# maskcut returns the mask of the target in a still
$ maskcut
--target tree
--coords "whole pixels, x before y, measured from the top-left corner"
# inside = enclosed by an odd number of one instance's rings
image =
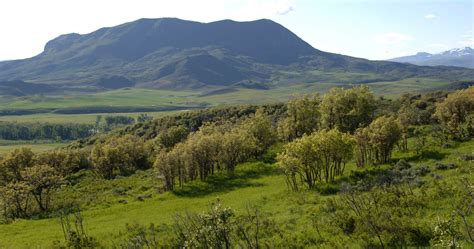
[[[198,175],[201,180],[205,179],[210,175],[214,174],[218,161],[219,149],[221,145],[222,134],[218,132],[206,134],[200,131],[198,131],[190,135],[186,143],[186,147],[185,147],[187,158],[186,157],[188,170],[187,171],[190,180],[194,180]]]
[[[147,115],[149,114],[144,113],[140,114],[137,118],[137,122],[141,122],[141,123],[153,120],[153,117],[149,116]]]
[[[474,115],[474,86],[466,89],[457,91],[448,95],[448,97],[442,102],[436,105],[436,110],[435,115],[439,121],[450,135],[455,139],[469,138],[474,136],[473,120],[472,115]],[[464,126],[462,125],[467,123],[470,125]]]
[[[359,167],[370,163],[377,165],[389,162],[391,159],[392,150],[401,137],[401,129],[400,125],[394,117],[381,116],[372,122],[368,127],[360,128],[356,131],[355,136],[357,143],[357,163]]]
[[[175,183],[176,173],[176,169],[180,166],[175,162],[177,162],[177,158],[176,158],[169,153],[169,152],[163,150],[159,152],[160,153],[156,156],[156,160],[154,164],[154,167],[162,180],[164,189],[169,191],[174,189]]]
[[[88,159],[88,154],[85,150],[65,149],[60,149],[41,153],[36,155],[36,161],[40,164],[47,165],[53,168],[57,171],[63,176],[66,176],[70,174],[89,167],[90,163]]]
[[[271,145],[275,143],[276,139],[276,133],[273,126],[271,121],[268,116],[262,110],[257,110],[255,115],[247,119],[241,124],[240,128],[244,131],[248,133],[254,138],[256,143],[255,148],[254,155],[258,155],[262,153],[268,149]]]
[[[150,164],[148,161],[148,154],[144,144],[143,140],[138,137],[131,135],[127,135],[119,137],[111,137],[104,143],[97,143],[92,150],[91,155],[93,166],[97,173],[98,173],[105,178],[110,179],[118,175],[128,175],[134,172],[138,169],[145,169],[149,168]]]
[[[46,165],[36,165],[26,169],[24,178],[30,190],[40,209],[44,212],[49,210],[49,206],[52,198],[52,193],[61,186],[62,178],[59,174],[53,167]]]
[[[22,181],[11,181],[0,187],[0,195],[2,208],[3,214],[6,220],[18,218],[25,218],[29,217],[31,209],[30,194],[30,187],[26,182]]]
[[[350,89],[336,88],[332,88],[328,93],[324,95],[320,106],[322,128],[331,129],[336,128],[340,130],[340,131],[353,133],[357,128],[367,126],[373,119],[376,108],[376,101],[374,96],[367,86],[363,85],[362,86],[354,87]]]
[[[243,162],[251,157],[257,149],[257,139],[250,134],[246,130],[240,129],[235,129],[231,131],[223,134],[221,140],[221,145],[219,149],[218,160],[225,169],[229,172],[233,172],[237,164]]]
[[[318,129],[320,120],[320,116],[319,107],[321,99],[319,94],[315,93],[316,94],[308,94],[301,97],[289,101],[287,105],[287,117],[280,122],[278,127],[278,131],[280,138],[286,141],[291,141],[297,138],[301,137],[305,134],[309,134],[314,131]]]
[[[185,140],[187,137],[189,133],[187,129],[183,126],[174,126],[172,127],[167,129],[159,133],[159,134],[156,138],[156,142],[160,145],[167,149],[171,148],[176,144]]]
[[[23,179],[22,175],[22,171],[31,166],[35,163],[34,157],[34,153],[28,148],[19,148],[21,149],[16,149],[4,158],[0,163],[0,175],[1,179],[0,184],[9,182],[14,180],[19,181]]]
[[[297,191],[301,182],[309,188],[313,188],[316,182],[321,181],[330,182],[334,181],[335,177],[343,174],[345,168],[345,164],[352,158],[353,152],[354,138],[350,135],[334,129],[332,130],[322,130],[309,135],[304,136],[286,145],[283,152],[277,156],[278,165],[284,170],[287,177],[287,183],[292,190]],[[297,181],[299,177],[301,181]]]

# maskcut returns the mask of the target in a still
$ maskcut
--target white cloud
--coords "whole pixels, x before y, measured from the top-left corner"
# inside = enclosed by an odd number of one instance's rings
[[[432,19],[436,18],[436,15],[435,14],[426,14],[424,17],[424,18],[430,20],[428,19]]]
[[[472,38],[469,38],[465,40],[464,40],[457,42],[463,46],[467,46],[474,47],[474,38],[470,37]]]
[[[463,46],[467,46],[474,47],[474,35],[472,30],[469,30],[465,32],[460,36],[463,39],[457,43],[461,44]]]
[[[277,1],[276,5],[276,14],[281,15],[285,15],[293,11],[294,11],[294,9],[292,1]]]
[[[378,34],[373,36],[371,39],[377,43],[387,45],[402,45],[409,41],[415,40],[414,39],[414,38],[408,35],[400,33],[394,32],[390,32],[388,33]]]

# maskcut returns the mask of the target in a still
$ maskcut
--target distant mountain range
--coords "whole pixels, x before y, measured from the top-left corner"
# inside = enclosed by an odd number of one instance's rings
[[[321,82],[352,83],[366,83],[384,81],[392,81],[414,77],[436,78],[454,81],[474,78],[474,70],[450,67],[426,67],[383,61],[371,61],[317,50],[280,24],[266,19],[247,22],[238,22],[227,20],[208,23],[202,23],[171,18],[143,19],[113,27],[103,28],[88,34],[70,34],[62,35],[48,42],[42,53],[29,59],[0,62],[0,95],[15,93],[19,95],[30,95],[29,84],[35,84],[35,92],[100,91],[125,87],[142,87],[176,89],[213,89],[225,87],[243,87],[264,89],[292,83],[306,83],[311,84]],[[15,82],[23,82],[15,88]]]
[[[415,55],[401,57],[395,58],[388,60],[391,61],[405,63],[409,63],[417,65],[432,66],[454,66],[459,67],[474,68],[474,49],[468,47],[463,48],[457,48],[446,51],[440,53],[432,54],[424,52],[420,52]]]

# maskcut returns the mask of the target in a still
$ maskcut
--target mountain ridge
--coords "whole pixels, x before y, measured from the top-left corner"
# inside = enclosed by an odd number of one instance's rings
[[[470,47],[465,47],[463,48],[456,48],[445,51],[439,53],[435,53],[419,52],[414,55],[399,57],[387,60],[389,61],[405,63],[410,63],[415,65],[432,66],[453,66],[470,68],[474,68],[474,50]]]
[[[263,88],[298,82],[318,82],[322,80],[341,83],[368,83],[375,80],[395,80],[413,77],[425,77],[444,78],[450,80],[460,80],[474,77],[474,71],[460,68],[442,67],[423,67],[384,61],[373,61],[320,51],[303,40],[282,25],[267,19],[244,22],[225,20],[207,23],[203,23],[172,18],[162,18],[154,19],[145,18],[112,27],[102,28],[87,34],[72,33],[58,36],[47,43],[43,52],[31,58],[0,63],[0,80],[5,82],[19,80],[30,83],[47,83],[60,87],[104,90],[126,86],[179,89],[203,89],[236,85],[250,87],[256,86]],[[323,72],[340,73],[368,73],[376,76],[356,80],[325,76]],[[112,79],[118,79],[116,86]]]

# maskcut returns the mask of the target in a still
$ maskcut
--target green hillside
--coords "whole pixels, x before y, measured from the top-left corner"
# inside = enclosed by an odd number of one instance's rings
[[[0,248],[124,248],[211,247],[340,248],[348,245],[352,248],[449,247],[469,247],[473,245],[474,203],[474,170],[473,87],[453,92],[428,92],[424,94],[407,94],[391,99],[377,97],[365,86],[347,89],[335,87],[322,96],[316,93],[295,97],[287,103],[217,107],[166,115],[76,141],[58,150],[42,150],[18,149],[0,156]]]

